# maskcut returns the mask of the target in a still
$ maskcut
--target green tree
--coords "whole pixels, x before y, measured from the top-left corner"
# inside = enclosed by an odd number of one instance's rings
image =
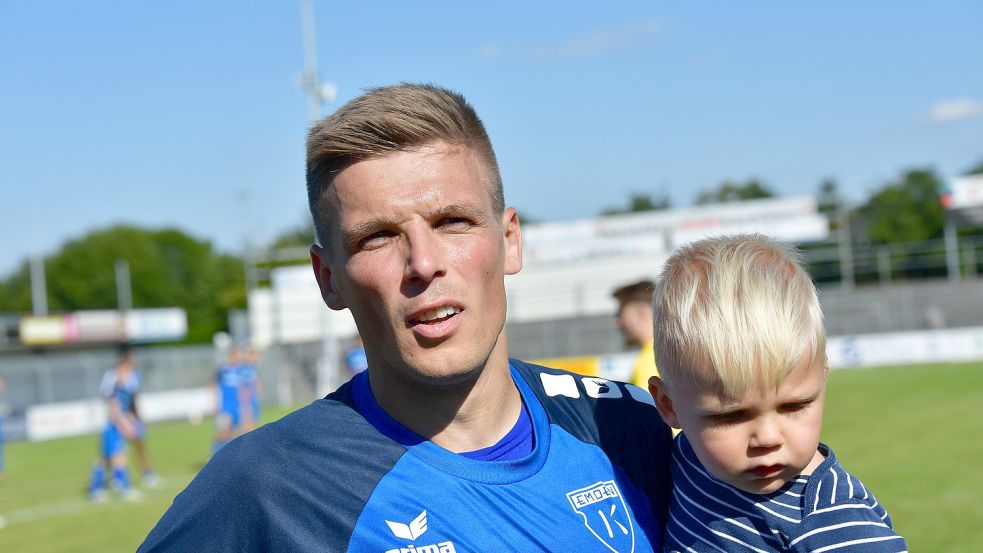
[[[29,262],[25,260],[20,266],[5,279],[0,281],[0,311],[19,312],[23,312],[30,311],[32,306],[30,283]]]
[[[44,260],[49,310],[64,311],[91,309],[115,309],[117,305],[115,261],[122,258],[129,264],[133,308],[166,307],[183,307],[188,315],[188,342],[208,342],[214,333],[227,327],[227,311],[245,306],[244,274],[241,259],[215,251],[210,244],[173,229],[151,230],[122,225],[91,232],[80,238],[65,243],[58,253]],[[30,309],[29,275],[26,264],[0,283],[0,311],[26,311]]]
[[[666,194],[661,193],[654,197],[648,194],[640,192],[634,192],[629,195],[628,204],[625,208],[618,207],[606,208],[601,212],[601,216],[606,216],[627,213],[631,213],[669,209],[671,206],[671,201]]]
[[[943,237],[944,214],[939,198],[942,185],[941,180],[932,169],[916,169],[904,172],[896,181],[887,183],[884,187],[874,193],[863,206],[859,207],[859,213],[864,221],[867,236],[872,244],[883,244],[929,240]]]
[[[543,221],[541,218],[535,215],[531,215],[524,211],[519,208],[518,215],[519,221],[521,225],[534,225],[542,223]]]
[[[769,189],[766,185],[757,179],[752,178],[743,183],[737,183],[729,181],[725,181],[715,189],[700,192],[695,199],[695,205],[702,205],[719,203],[736,202],[755,199],[776,197],[775,193]]]
[[[310,215],[306,215],[303,219],[302,223],[293,228],[281,233],[275,237],[270,249],[280,249],[302,247],[306,248],[313,244],[315,232],[313,222]]]

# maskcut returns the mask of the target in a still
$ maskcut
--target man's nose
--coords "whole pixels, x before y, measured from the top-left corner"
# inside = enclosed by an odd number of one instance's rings
[[[431,229],[421,229],[409,234],[405,243],[406,251],[406,263],[404,277],[409,281],[417,281],[428,282],[446,273],[446,255],[443,244]]]

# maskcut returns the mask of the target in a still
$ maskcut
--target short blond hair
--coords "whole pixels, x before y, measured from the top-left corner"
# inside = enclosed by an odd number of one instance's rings
[[[332,215],[330,202],[325,192],[337,174],[353,164],[398,152],[420,148],[440,141],[470,149],[481,162],[482,175],[497,213],[504,212],[503,187],[495,154],[484,126],[474,109],[461,94],[429,84],[402,83],[398,85],[370,89],[312,127],[307,136],[306,180],[309,206],[319,240],[323,246],[328,246],[329,221]]]
[[[822,312],[814,284],[804,269],[798,251],[761,234],[741,234],[706,239],[681,247],[668,259],[659,279],[653,296],[655,351],[661,377],[671,389],[674,382],[687,381],[709,386],[728,397],[738,398],[751,391],[777,388],[800,359],[808,353],[825,362],[825,335]]]

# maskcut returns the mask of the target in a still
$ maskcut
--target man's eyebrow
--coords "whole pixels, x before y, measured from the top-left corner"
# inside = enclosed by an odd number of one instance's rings
[[[341,230],[342,236],[358,236],[382,228],[396,224],[396,219],[388,217],[379,217],[364,221],[348,226],[343,226]]]
[[[477,206],[459,203],[442,205],[430,211],[429,215],[432,217],[437,216],[466,216],[473,219],[481,221],[485,220],[487,216],[484,210]]]

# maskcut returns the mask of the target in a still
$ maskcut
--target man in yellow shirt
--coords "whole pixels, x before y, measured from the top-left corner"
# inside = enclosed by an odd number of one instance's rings
[[[628,345],[640,345],[641,349],[635,364],[631,382],[635,385],[647,390],[649,377],[658,375],[658,371],[655,363],[653,343],[653,325],[652,292],[654,288],[654,282],[650,280],[643,280],[620,287],[614,291],[613,295],[619,304],[618,312],[615,316],[615,323],[622,332]]]

